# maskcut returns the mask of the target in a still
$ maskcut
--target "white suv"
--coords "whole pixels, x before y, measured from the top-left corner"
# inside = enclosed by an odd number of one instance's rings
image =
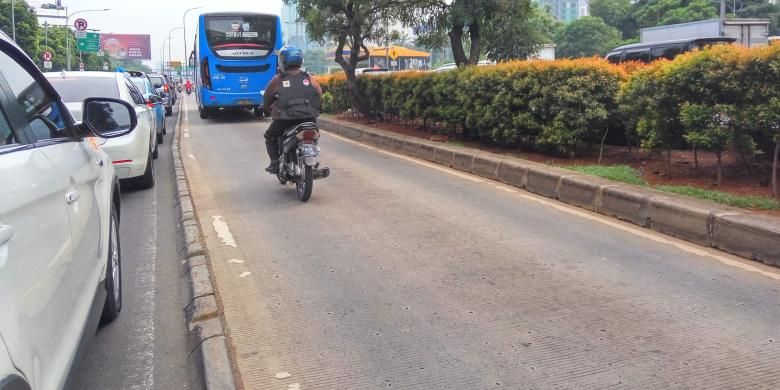
[[[110,322],[118,316],[122,306],[120,249],[118,233],[120,202],[118,181],[109,157],[99,146],[100,142],[93,136],[105,138],[120,137],[132,132],[138,121],[134,107],[123,100],[96,97],[84,100],[84,123],[75,123],[59,96],[33,63],[7,36],[0,32],[0,390],[33,389],[60,389],[66,386],[71,368],[95,331],[99,320]]]

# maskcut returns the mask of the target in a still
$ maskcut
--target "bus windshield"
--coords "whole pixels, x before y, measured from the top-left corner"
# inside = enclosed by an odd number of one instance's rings
[[[264,57],[273,51],[276,38],[277,20],[274,16],[264,15],[213,15],[205,17],[207,43],[217,56],[222,57]]]

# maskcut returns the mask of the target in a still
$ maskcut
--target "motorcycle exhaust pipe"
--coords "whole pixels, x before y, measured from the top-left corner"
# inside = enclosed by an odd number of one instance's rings
[[[330,169],[326,167],[325,168],[317,169],[314,170],[314,175],[313,179],[315,180],[328,178],[330,174]]]

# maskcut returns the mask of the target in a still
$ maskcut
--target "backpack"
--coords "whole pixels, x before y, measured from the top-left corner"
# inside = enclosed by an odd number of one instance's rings
[[[286,120],[291,120],[314,119],[320,115],[319,108],[322,100],[311,82],[310,76],[305,72],[301,71],[298,75],[285,72],[281,74],[280,80],[281,84],[277,92],[278,96],[276,103],[278,109],[279,117],[273,119]]]

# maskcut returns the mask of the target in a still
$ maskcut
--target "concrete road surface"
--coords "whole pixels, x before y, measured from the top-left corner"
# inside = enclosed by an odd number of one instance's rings
[[[269,122],[238,113],[211,120],[199,120],[192,97],[184,128],[182,153],[209,248],[241,381],[246,389],[604,389],[720,388],[780,389],[780,271],[692,245],[462,173],[365,147],[325,134],[321,143],[324,163],[332,169],[332,177],[315,183],[313,197],[307,205],[297,201],[293,187],[279,185],[275,178],[262,172],[267,163],[262,135]]]
[[[186,303],[179,275],[182,269],[177,251],[177,219],[175,211],[175,184],[172,161],[171,144],[176,122],[175,115],[167,118],[168,134],[160,148],[159,158],[155,162],[157,184],[153,189],[141,190],[123,187],[121,223],[120,227],[123,277],[123,307],[119,318],[113,323],[99,329],[77,372],[73,389],[85,390],[142,389],[191,389],[187,363],[186,330],[183,309]]]

